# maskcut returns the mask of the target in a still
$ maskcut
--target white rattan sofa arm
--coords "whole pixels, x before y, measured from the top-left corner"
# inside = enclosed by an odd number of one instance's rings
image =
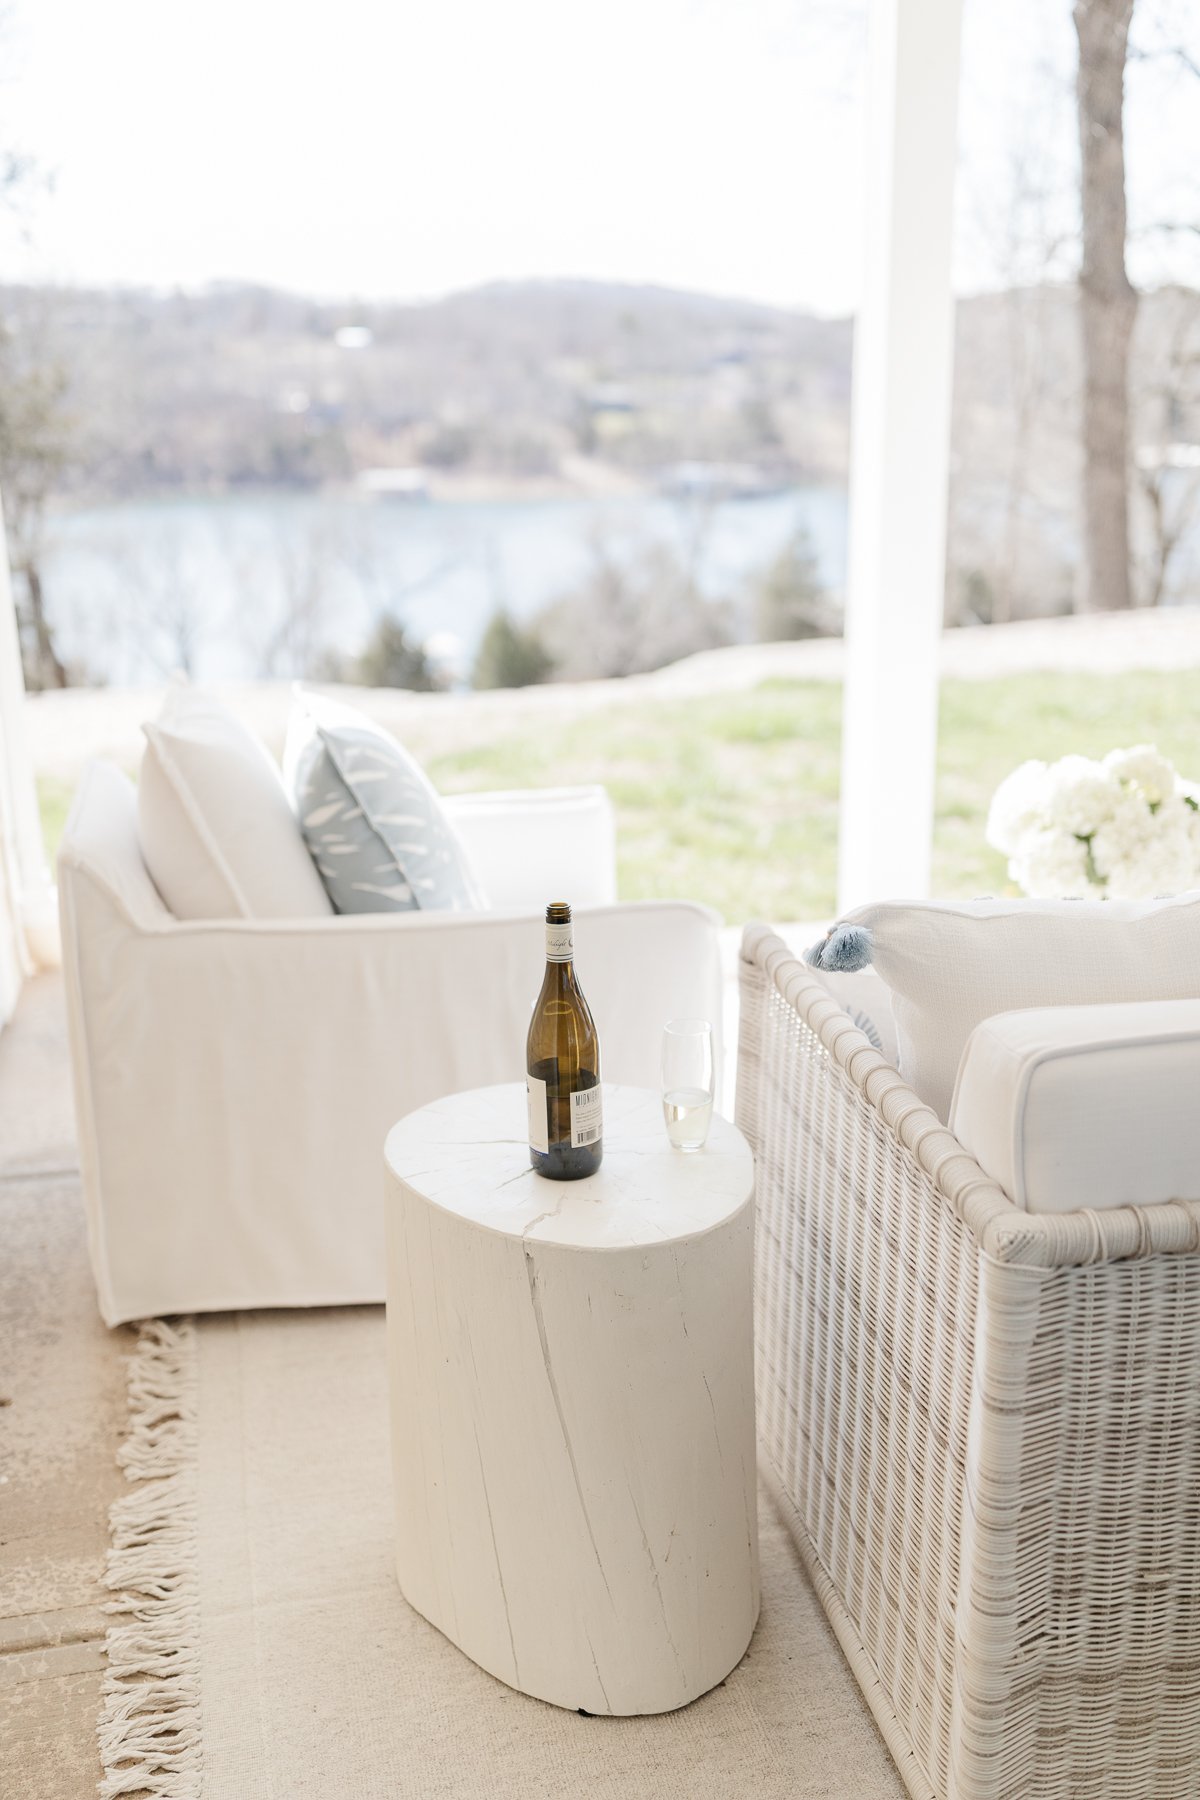
[[[1200,1201],[1181,1200],[1159,1205],[1056,1214],[1030,1214],[1015,1206],[945,1125],[884,1059],[817,979],[768,926],[753,923],[744,929],[742,962],[757,967],[814,1034],[888,1128],[927,1173],[989,1255],[1000,1263],[1045,1269],[1080,1266],[1156,1254],[1200,1254]]]
[[[984,1237],[984,1251],[1001,1263],[1044,1269],[1078,1267],[1150,1256],[1200,1254],[1200,1200],[1179,1200],[1147,1206],[1080,1210],[1058,1214],[1029,1214],[1015,1207],[1009,1216],[992,1219]]]
[[[927,1175],[981,1245],[992,1226],[1007,1223],[1018,1210],[946,1126],[872,1046],[869,1040],[810,970],[767,925],[752,923],[745,928],[741,953],[742,964],[755,967],[819,1039],[833,1063],[845,1073],[871,1109]]]

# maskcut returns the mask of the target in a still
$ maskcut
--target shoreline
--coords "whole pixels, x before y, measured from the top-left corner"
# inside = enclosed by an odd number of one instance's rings
[[[204,489],[163,489],[115,495],[97,492],[58,496],[51,502],[50,519],[61,520],[108,510],[200,505],[319,501],[350,503],[402,513],[430,507],[536,504],[632,500],[694,505],[744,506],[771,500],[787,494],[826,490],[847,496],[848,477],[833,471],[797,471],[785,481],[745,491],[716,489],[711,493],[675,493],[662,485],[661,476],[637,474],[614,465],[578,459],[580,467],[567,474],[520,478],[482,471],[459,474],[426,469],[427,490],[413,493],[372,491],[357,479],[312,485],[225,485]]]

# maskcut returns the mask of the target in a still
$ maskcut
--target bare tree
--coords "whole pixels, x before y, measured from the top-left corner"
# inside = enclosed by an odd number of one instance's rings
[[[447,548],[433,555],[422,549],[417,559],[410,557],[411,545],[392,528],[388,529],[387,514],[365,510],[343,517],[338,538],[338,558],[341,569],[360,596],[368,620],[367,637],[387,638],[386,621],[401,625],[407,604],[434,589],[464,563],[467,551],[457,531],[451,537]],[[484,552],[490,566],[493,548],[489,542]]]
[[[1168,574],[1177,554],[1200,515],[1200,482],[1195,461],[1184,460],[1177,449],[1157,458],[1149,454],[1139,457],[1139,482],[1150,525],[1151,543],[1142,604],[1153,608],[1168,599]]]
[[[26,318],[18,324],[0,320],[0,482],[11,567],[17,582],[18,608],[26,682],[32,688],[67,686],[71,677],[57,646],[47,609],[42,575],[48,502],[69,460],[71,427],[65,404],[67,381],[65,370],[49,345],[45,321]]]
[[[1126,269],[1126,203],[1123,113],[1126,57],[1134,0],[1075,0],[1073,14],[1079,49],[1076,89],[1081,168],[1082,257],[1079,277],[1084,371],[1083,415],[1084,605],[1089,610],[1117,610],[1131,606],[1129,515],[1129,360],[1138,299]]]
[[[616,677],[653,670],[693,653],[731,642],[733,631],[729,605],[707,597],[696,583],[695,545],[687,545],[682,555],[666,542],[648,537],[632,543],[599,525],[589,534],[590,570],[575,590],[548,605],[533,623],[538,636],[552,663],[557,680],[580,680]]]
[[[0,489],[12,573],[17,577],[19,630],[26,683],[29,687],[66,686],[71,676],[58,651],[47,612],[42,575],[45,516],[50,494],[68,460],[69,430],[64,403],[67,381],[64,365],[47,349],[45,308],[36,319],[0,319]],[[29,233],[32,208],[51,183],[35,160],[10,143],[0,146],[0,209],[19,220],[23,232]],[[13,12],[10,5],[0,5],[0,44],[11,35]]]
[[[260,598],[249,619],[255,652],[256,672],[261,678],[308,677],[318,668],[326,646],[330,614],[335,601],[337,549],[327,522],[319,517],[301,536],[281,526],[275,531],[273,565],[279,603],[264,610]]]
[[[1026,589],[1031,569],[1037,566],[1037,546],[1029,544],[1031,515],[1042,507],[1038,476],[1040,440],[1052,430],[1052,320],[1054,297],[1050,285],[1070,243],[1051,175],[1048,180],[1048,125],[1031,111],[1012,159],[1012,177],[1004,245],[1008,277],[1004,292],[1004,320],[1008,369],[1012,398],[1012,433],[1009,445],[1000,533],[1000,553],[991,622],[1004,623],[1030,611]],[[1058,79],[1043,71],[1039,84],[1040,97],[1054,95]]]
[[[212,621],[212,599],[201,572],[196,566],[186,527],[166,531],[142,532],[112,546],[107,553],[119,590],[118,619],[135,645],[139,659],[159,676],[180,672],[190,679],[195,677],[200,649]]]
[[[841,608],[822,583],[820,567],[810,533],[803,524],[795,526],[789,537],[752,583],[753,624],[758,641],[769,643],[841,634],[843,625]]]
[[[1136,462],[1146,542],[1141,557],[1140,604],[1153,608],[1170,598],[1172,569],[1200,516],[1200,447],[1192,439],[1200,409],[1200,307],[1185,289],[1158,295],[1159,309],[1166,327],[1159,335],[1154,366],[1145,373],[1140,399],[1150,414],[1148,438],[1139,449]]]
[[[955,420],[957,453],[951,473],[951,555],[947,572],[947,620],[1002,623],[1046,609],[1048,576],[1042,519],[1056,501],[1048,471],[1060,462],[1061,407],[1058,398],[1060,309],[1053,281],[1074,249],[1074,234],[1064,217],[1063,186],[1054,162],[1051,117],[1059,92],[1058,71],[1040,70],[1036,92],[1023,114],[1011,158],[1005,209],[999,216],[991,185],[981,196],[981,225],[1003,285],[991,319],[979,308],[971,324],[960,314],[959,333],[973,332],[976,358],[974,406],[962,408]],[[1003,378],[1002,424],[979,402],[980,384]]]

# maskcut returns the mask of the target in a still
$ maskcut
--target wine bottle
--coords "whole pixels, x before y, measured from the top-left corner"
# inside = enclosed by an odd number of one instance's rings
[[[571,909],[565,902],[550,903],[546,912],[546,969],[529,1028],[526,1059],[531,1164],[537,1172],[552,1179],[571,1180],[594,1174],[602,1161],[602,1096],[599,1042],[592,1016],[574,973]]]

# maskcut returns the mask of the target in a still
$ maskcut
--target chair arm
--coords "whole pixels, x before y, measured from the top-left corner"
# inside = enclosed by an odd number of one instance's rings
[[[314,1021],[340,1022],[352,1042],[376,1032],[402,1056],[406,1075],[422,1092],[410,1105],[465,1087],[524,1077],[524,1036],[544,969],[544,921],[541,913],[426,913],[403,915],[377,913],[279,921],[175,921],[169,931],[143,940],[146,974],[168,983],[200,1024],[209,1014],[215,1031],[234,1009],[247,1029],[293,1039]],[[600,1033],[606,1079],[628,1084],[658,1086],[662,1024],[684,1013],[712,1018],[718,1057],[722,997],[718,916],[692,902],[643,901],[575,911],[576,966]]]
[[[443,803],[492,907],[504,911],[541,910],[549,900],[563,898],[578,907],[610,905],[617,899],[615,829],[611,802],[603,786],[580,787],[444,796]]]
[[[980,1244],[992,1220],[1007,1220],[1014,1209],[1011,1201],[945,1125],[880,1054],[818,978],[768,927],[754,923],[745,928],[741,954],[741,1024],[738,1073],[738,1120],[754,1148],[758,1148],[760,1102],[766,1081],[784,1082],[786,1097],[799,1107],[802,1088],[833,1080],[843,1087],[842,1100],[855,1133],[865,1140],[875,1124],[883,1128],[890,1155],[910,1155],[941,1198]],[[777,994],[827,1055],[819,1069],[812,1070],[789,1036],[772,1031],[766,1005],[771,994]],[[845,1145],[849,1157],[855,1146]]]
[[[144,931],[163,929],[175,923],[143,863],[138,836],[136,787],[118,764],[95,758],[85,765],[69,812],[58,857],[59,882],[67,890],[77,875],[85,875],[105,890],[130,925]]]
[[[1200,1253],[1200,1200],[1186,1200],[1057,1214],[1029,1214],[1017,1206],[972,1154],[877,1052],[825,989],[769,927],[754,923],[745,928],[741,956],[741,1025],[738,1054],[738,1120],[756,1153],[793,1148],[781,1124],[780,1107],[798,1114],[802,1107],[840,1108],[846,1115],[847,1140],[830,1150],[849,1162],[865,1152],[882,1165],[894,1165],[906,1154],[929,1183],[925,1193],[964,1225],[977,1246],[997,1264],[1052,1270],[1140,1256]],[[790,1036],[773,1028],[768,1007],[772,993],[779,996],[825,1053],[818,1068],[801,1056]],[[817,1102],[810,1090],[830,1088]]]

